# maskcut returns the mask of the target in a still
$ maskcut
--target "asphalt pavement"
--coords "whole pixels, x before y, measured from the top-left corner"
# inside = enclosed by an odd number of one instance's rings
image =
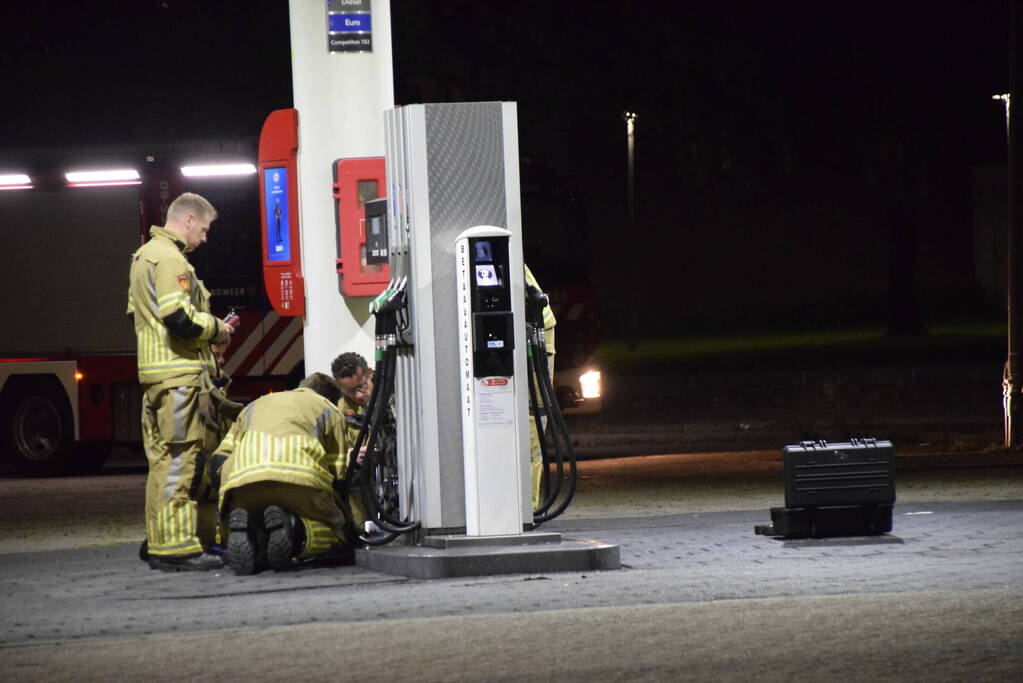
[[[580,456],[578,491],[567,513],[541,529],[620,546],[621,570],[417,580],[339,564],[311,564],[286,572],[237,577],[227,571],[178,575],[152,571],[138,558],[145,472],[136,455],[124,452],[98,476],[31,480],[0,473],[0,509],[7,533],[0,540],[0,680],[376,680],[396,681],[641,680],[1020,680],[1023,666],[1023,453],[998,448],[1000,417],[986,371],[945,370],[941,391],[930,391],[926,374],[833,375],[830,394],[809,380],[734,377],[731,382],[680,376],[625,379],[601,415],[572,417]],[[897,495],[892,533],[875,536],[785,540],[754,534],[754,526],[769,522],[769,509],[783,503],[781,447],[805,437],[839,440],[851,435],[890,438],[896,443]]]
[[[354,566],[310,565],[288,572],[235,577],[229,571],[172,575],[153,571],[137,559],[141,505],[144,473],[115,467],[103,476],[44,480],[0,478],[0,502],[15,541],[1,544],[0,680],[265,680],[286,677],[313,680],[791,680],[799,676],[843,680],[1017,680],[1023,669],[1023,569],[1023,458],[1018,452],[916,453],[899,456],[898,492],[893,531],[882,536],[785,540],[756,535],[752,528],[769,520],[768,508],[783,501],[778,451],[739,451],[588,460],[581,463],[577,500],[565,515],[542,528],[570,538],[619,544],[623,568],[617,571],[515,575],[423,581],[381,574]],[[90,528],[103,528],[107,536],[88,534]]]

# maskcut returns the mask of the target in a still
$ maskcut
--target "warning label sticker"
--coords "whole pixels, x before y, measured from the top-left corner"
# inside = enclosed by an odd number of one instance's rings
[[[509,426],[513,423],[514,411],[514,394],[513,385],[505,378],[501,378],[504,382],[494,382],[494,378],[480,378],[476,384],[477,412],[477,423],[480,428],[490,427]]]

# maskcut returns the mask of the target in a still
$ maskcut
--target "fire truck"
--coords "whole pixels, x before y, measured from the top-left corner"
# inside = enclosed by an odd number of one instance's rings
[[[225,370],[233,378],[230,397],[243,403],[269,391],[294,387],[304,374],[301,317],[282,317],[271,308],[263,287],[258,189],[254,146],[234,145],[227,156],[215,152],[178,150],[161,154],[123,153],[95,170],[70,160],[61,167],[33,164],[31,173],[0,168],[0,251],[5,256],[4,296],[0,298],[0,318],[4,321],[0,344],[0,449],[20,472],[37,475],[86,472],[100,468],[114,445],[139,444],[141,395],[136,373],[134,332],[125,311],[130,256],[147,238],[149,225],[163,225],[168,204],[182,191],[195,191],[208,198],[219,211],[208,242],[189,257],[212,294],[213,313],[221,317],[234,308],[242,322],[226,354]],[[572,197],[543,175],[528,181],[531,166],[525,164],[524,205],[528,262],[548,294],[558,319],[556,369],[559,399],[568,412],[599,409],[599,375],[589,364],[599,333],[599,319],[589,279],[578,271],[586,240],[579,237],[580,220]]]
[[[162,225],[170,201],[182,191],[196,191],[207,197],[220,211],[208,244],[190,257],[212,294],[213,314],[222,316],[234,307],[242,321],[227,355],[225,368],[233,376],[232,395],[243,400],[289,385],[302,371],[301,318],[282,318],[269,309],[261,288],[258,203],[255,169],[247,164],[212,164],[208,154],[195,154],[207,163],[179,165],[148,155],[126,153],[96,169],[71,161],[61,169],[28,163],[33,172],[0,170],[0,246],[5,264],[0,312],[4,330],[0,338],[0,448],[19,471],[35,475],[94,470],[102,464],[113,445],[140,443],[140,394],[136,372],[134,332],[126,313],[127,276],[131,254],[145,241],[150,224]]]

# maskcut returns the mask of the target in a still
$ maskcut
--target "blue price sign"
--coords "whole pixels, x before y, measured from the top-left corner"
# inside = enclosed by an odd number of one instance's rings
[[[372,22],[370,0],[326,0],[328,49],[331,52],[372,52]]]
[[[328,16],[329,25],[327,30],[331,33],[362,33],[371,32],[371,15],[367,14],[333,14]]]
[[[265,219],[267,252],[266,257],[268,261],[291,261],[291,256],[287,169],[282,167],[264,169],[264,186],[266,213]]]

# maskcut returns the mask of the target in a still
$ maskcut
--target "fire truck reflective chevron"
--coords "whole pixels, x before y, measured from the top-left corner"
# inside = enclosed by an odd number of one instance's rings
[[[288,375],[303,358],[302,331],[302,319],[298,317],[282,317],[273,311],[269,311],[256,324],[250,327],[244,324],[234,338],[228,352],[225,367],[226,372],[233,377],[276,375]]]

